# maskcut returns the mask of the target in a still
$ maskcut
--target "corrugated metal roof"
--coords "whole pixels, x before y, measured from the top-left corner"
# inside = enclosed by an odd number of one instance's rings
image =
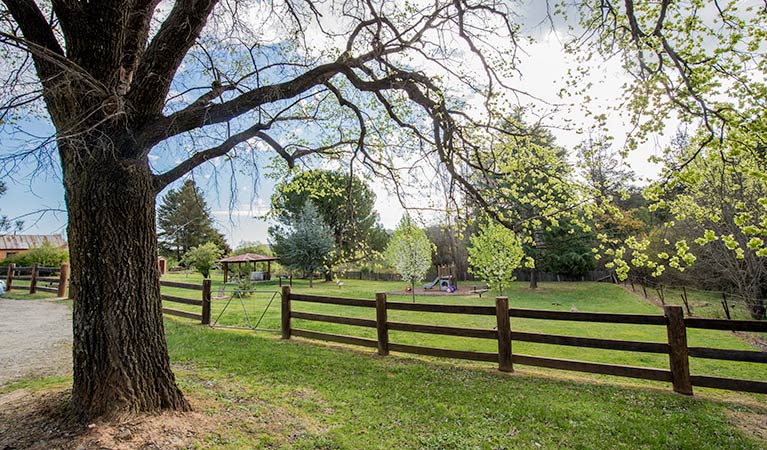
[[[246,254],[232,256],[219,260],[219,262],[234,263],[247,262],[251,262],[274,261],[279,260],[278,257],[269,256],[265,256],[252,253],[244,253]]]
[[[0,235],[0,250],[26,250],[43,246],[46,240],[54,247],[60,248],[63,247],[67,247],[67,243],[61,235]]]

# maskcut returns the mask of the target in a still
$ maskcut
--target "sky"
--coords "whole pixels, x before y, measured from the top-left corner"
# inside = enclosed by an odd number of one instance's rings
[[[217,226],[224,233],[232,248],[245,241],[267,242],[268,221],[256,218],[267,212],[275,181],[261,175],[256,182],[243,174],[237,174],[237,199],[233,202],[229,186],[222,186],[223,180],[218,185],[210,179],[210,174],[203,170],[195,173],[196,180],[206,194],[206,200]],[[31,176],[32,166],[12,180],[4,180],[9,190],[0,199],[0,214],[13,218],[20,217],[26,221],[22,234],[60,234],[66,231],[66,219],[63,188],[54,154],[54,167],[41,174]],[[535,94],[551,104],[562,103],[557,95],[565,80],[569,59],[563,52],[561,42],[563,38],[546,25],[535,25],[524,31],[535,35],[537,42],[526,46],[520,67],[521,76],[514,81],[516,87]],[[595,68],[589,76],[594,86],[589,93],[603,105],[619,102],[621,96],[620,85],[627,80],[616,60]],[[372,184],[377,196],[376,207],[384,226],[389,229],[395,228],[403,212],[398,200],[388,194],[380,184]],[[664,138],[656,142],[649,142],[629,156],[628,163],[639,176],[652,177],[659,169],[646,160],[654,154]],[[577,109],[560,111],[552,117],[554,124],[569,119],[574,121],[572,128],[589,127],[586,116]],[[553,128],[559,145],[571,150],[585,137],[572,130]],[[608,119],[609,128],[617,138],[616,146],[620,144],[620,138],[628,128],[617,115]],[[531,6],[529,12],[534,18],[527,23],[539,24],[544,16],[541,7]],[[34,123],[32,127],[37,135],[51,135],[51,126],[43,123]],[[14,139],[4,139],[3,145],[14,145]],[[35,211],[47,210],[43,215]]]

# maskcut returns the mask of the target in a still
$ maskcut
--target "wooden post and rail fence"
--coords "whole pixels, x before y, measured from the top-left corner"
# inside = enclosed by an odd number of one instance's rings
[[[35,294],[41,292],[56,294],[57,297],[63,297],[67,296],[67,292],[69,277],[69,266],[66,262],[57,267],[45,267],[35,264],[29,267],[18,267],[12,263],[1,269],[5,271],[5,277],[6,291],[10,292],[14,290],[19,291],[28,291],[29,294]],[[29,284],[20,285],[18,281],[29,282]],[[44,274],[49,276],[40,276]]]
[[[687,328],[736,331],[767,332],[767,321],[724,320],[684,317],[681,306],[664,306],[664,315],[651,315],[575,312],[510,308],[507,297],[497,297],[495,306],[425,304],[402,302],[388,302],[385,292],[376,294],[375,300],[331,297],[299,294],[292,293],[290,287],[282,286],[281,334],[283,339],[289,339],[293,336],[375,348],[379,355],[388,355],[389,351],[497,363],[499,371],[512,372],[514,364],[644,379],[671,383],[674,391],[683,394],[692,395],[694,386],[767,394],[767,382],[698,375],[690,374],[689,357],[723,360],[767,363],[767,352],[719,349],[687,346]],[[646,342],[553,335],[512,331],[511,318],[664,326],[668,342]],[[516,354],[512,352],[512,341],[519,341],[568,346],[662,354],[668,354],[669,370],[662,369],[598,363]],[[464,351],[394,343],[389,341],[389,330],[496,340],[498,352]],[[397,322],[388,320],[388,310],[491,316],[496,316],[496,329],[479,329]],[[372,339],[313,331],[292,327],[292,319],[298,319],[373,328],[377,329],[377,339]],[[369,308],[375,308],[375,319],[365,319],[305,312],[294,310],[293,302],[305,302]]]
[[[186,318],[198,321],[204,325],[209,325],[211,317],[211,305],[212,285],[210,279],[204,279],[202,285],[196,284],[167,281],[161,280],[160,285],[166,287],[191,290],[200,292],[200,300],[161,294],[161,299],[164,301],[172,302],[201,307],[201,313],[196,313],[170,308],[163,307],[163,313]]]
[[[12,263],[4,268],[0,268],[0,273],[5,270],[6,292],[26,290],[31,294],[39,292],[53,293],[58,297],[67,297],[69,276],[69,265],[65,263],[58,267],[43,267],[36,264],[29,267],[18,267]],[[196,313],[163,307],[163,313],[197,320],[206,325],[210,324],[211,310],[211,280],[207,279],[200,285],[196,284],[165,281],[161,281],[161,286],[200,291],[200,300],[191,299],[161,294],[162,300],[201,307],[201,313]],[[57,277],[41,276],[40,273],[58,273]],[[28,281],[29,285],[19,285],[18,281]],[[40,283],[48,283],[44,286]]]

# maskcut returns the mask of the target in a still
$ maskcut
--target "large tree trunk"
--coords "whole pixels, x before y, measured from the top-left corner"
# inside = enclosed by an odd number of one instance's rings
[[[155,188],[147,161],[116,162],[108,143],[88,143],[92,158],[81,160],[67,160],[66,155],[76,154],[61,148],[69,220],[68,231],[72,272],[71,281],[74,291],[74,344],[73,348],[74,380],[72,399],[75,412],[85,419],[98,417],[115,418],[135,413],[165,409],[188,410],[189,406],[176,384],[170,366],[164,331],[160,299],[155,220]]]

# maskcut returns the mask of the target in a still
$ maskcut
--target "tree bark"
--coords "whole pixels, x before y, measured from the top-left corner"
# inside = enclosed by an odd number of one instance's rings
[[[758,289],[758,298],[754,298],[747,302],[747,307],[752,319],[756,320],[760,320],[764,319],[767,314],[767,300],[765,300],[767,297],[767,287],[763,286]]]
[[[74,377],[72,401],[75,412],[86,421],[98,417],[117,418],[140,412],[149,412],[165,409],[186,410],[191,409],[176,384],[169,362],[161,309],[155,221],[155,188],[147,160],[116,161],[107,142],[86,142],[91,159],[68,159],[66,155],[78,154],[68,147],[70,143],[60,141],[66,198],[69,215],[68,231],[72,272],[71,280],[74,290],[74,332],[73,355]]]
[[[530,272],[530,281],[529,288],[532,289],[537,289],[538,285],[538,273],[537,269],[531,269]]]

